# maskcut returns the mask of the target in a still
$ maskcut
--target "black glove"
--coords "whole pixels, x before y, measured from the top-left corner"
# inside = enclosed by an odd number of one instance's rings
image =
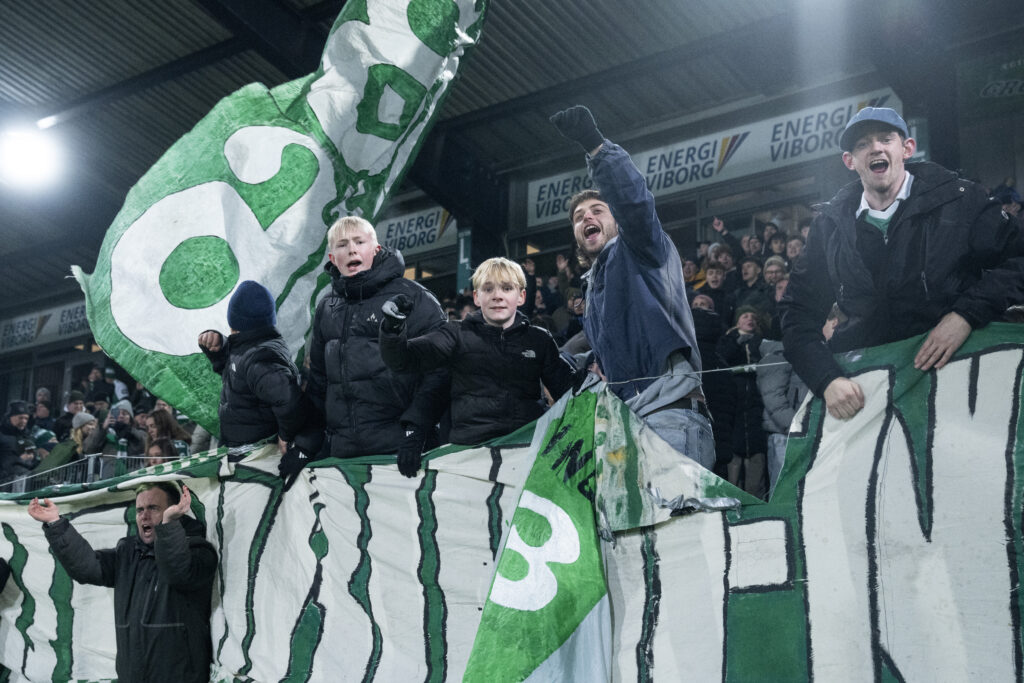
[[[419,470],[426,437],[426,433],[419,425],[404,423],[405,436],[398,450],[397,461],[400,473],[407,477],[415,477]]]
[[[284,482],[284,491],[289,490],[294,483],[302,469],[313,459],[293,444],[291,444],[281,458],[279,465],[279,472],[280,476]]]
[[[408,296],[404,294],[398,294],[384,303],[382,307],[384,318],[381,324],[381,329],[387,333],[397,333],[401,331],[404,326],[407,316],[412,312],[414,305],[413,300]]]
[[[593,116],[589,109],[582,105],[576,105],[568,109],[556,113],[549,118],[563,136],[580,144],[587,153],[600,146],[605,139],[597,127]]]

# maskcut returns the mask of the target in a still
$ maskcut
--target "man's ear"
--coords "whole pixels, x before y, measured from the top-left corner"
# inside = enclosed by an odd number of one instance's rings
[[[913,138],[906,138],[903,143],[903,158],[904,160],[908,159],[913,156],[916,150],[916,140]]]
[[[842,155],[842,160],[845,166],[850,170],[854,170],[853,161],[853,155],[849,152],[844,151]]]
[[[517,307],[525,304],[526,298],[526,290],[521,288],[520,292]]]

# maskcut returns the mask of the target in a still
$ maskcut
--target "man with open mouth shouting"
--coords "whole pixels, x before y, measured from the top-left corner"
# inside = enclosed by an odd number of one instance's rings
[[[786,358],[813,392],[824,398],[831,416],[848,420],[865,405],[860,385],[845,376],[831,354],[928,334],[915,358],[915,367],[923,371],[944,366],[973,330],[999,318],[1009,305],[1024,301],[1024,256],[1017,230],[985,189],[932,162],[907,163],[917,148],[904,120],[894,109],[866,107],[850,118],[839,140],[844,164],[860,178],[841,189],[832,200],[815,208],[820,212],[811,227],[803,254],[797,260],[781,305]],[[821,328],[834,302],[848,318],[826,343]]]
[[[45,536],[55,557],[73,580],[86,584],[113,587],[116,636],[116,672],[119,681],[145,683],[164,681],[185,682],[209,681],[212,652],[210,633],[211,592],[217,564],[217,553],[205,536],[205,525],[186,515],[192,504],[188,487],[177,488],[171,481],[142,484],[136,491],[136,534],[123,537],[114,548],[94,550],[50,499],[33,499],[28,507],[29,516],[43,523]]]
[[[715,463],[714,442],[700,379],[701,362],[679,254],[656,215],[653,195],[625,150],[602,136],[589,109],[578,105],[551,116],[551,121],[564,136],[578,143],[587,153],[587,163],[596,190],[584,190],[570,199],[570,218],[581,262],[588,266],[584,328],[609,388],[676,450],[710,469]]]

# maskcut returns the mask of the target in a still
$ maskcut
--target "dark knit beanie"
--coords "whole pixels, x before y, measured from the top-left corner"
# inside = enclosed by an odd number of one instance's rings
[[[30,414],[27,403],[23,401],[17,400],[9,403],[8,416],[11,417],[18,415],[26,415]]]
[[[230,328],[239,332],[276,325],[276,312],[274,299],[270,292],[263,286],[255,281],[247,280],[240,284],[229,301],[227,318]]]

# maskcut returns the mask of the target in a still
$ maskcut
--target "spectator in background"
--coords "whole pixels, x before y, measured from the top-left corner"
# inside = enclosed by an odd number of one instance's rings
[[[46,430],[55,431],[56,427],[56,420],[51,414],[50,401],[37,399],[34,409],[34,414],[31,421],[32,425]]]
[[[725,372],[714,372],[729,367],[717,350],[718,343],[725,330],[725,326],[720,315],[714,311],[714,301],[708,296],[697,292],[691,304],[693,320],[704,371],[702,384],[709,410],[714,417],[712,427],[716,457],[713,471],[720,476],[726,477],[726,465],[732,457],[732,444],[735,412],[736,390],[732,376]]]
[[[178,459],[177,452],[170,439],[165,438],[159,438],[148,443],[146,447],[146,455],[145,466],[148,467],[163,464]]]
[[[135,387],[130,396],[131,404],[136,407],[136,416],[141,412],[148,413],[155,405],[156,399],[148,389],[140,382],[135,382]],[[146,406],[144,411],[137,410],[141,406]]]
[[[762,499],[768,495],[768,483],[766,465],[767,442],[762,425],[764,407],[753,370],[738,372],[733,375],[736,390],[735,415],[732,444],[732,456],[727,465],[727,479],[736,486]],[[744,307],[736,311],[735,325],[723,335],[718,344],[718,351],[723,360],[731,367],[755,365],[760,361],[760,344],[764,337],[764,325],[762,315],[753,307]]]
[[[705,285],[705,271],[702,269],[697,261],[691,258],[687,258],[682,261],[683,269],[684,281],[689,290],[695,291],[701,288]]]
[[[80,459],[84,456],[89,454],[85,449],[85,442],[99,424],[94,416],[84,411],[81,411],[74,416],[70,436],[65,440],[60,442],[43,461],[39,469],[52,469]]]
[[[699,293],[705,295],[714,302],[714,310],[724,319],[731,315],[731,297],[724,287],[725,279],[724,267],[720,263],[712,262],[706,267],[706,285],[700,289]]]
[[[788,238],[786,245],[785,259],[789,267],[791,267],[803,250],[805,242],[803,236],[796,235]]]
[[[760,237],[756,235],[750,235],[748,242],[747,255],[763,257],[763,243]]]
[[[779,230],[778,225],[770,221],[762,225],[762,233],[763,253],[766,258],[771,255],[770,249],[769,247],[772,236],[780,231]]]
[[[741,263],[740,271],[742,280],[741,286],[730,295],[730,307],[734,310],[744,307],[753,307],[764,313],[770,312],[773,308],[772,297],[765,282],[761,277],[762,268],[758,257],[747,256]]]
[[[728,292],[734,292],[742,285],[742,278],[736,268],[733,253],[729,246],[722,244],[716,251],[716,258],[718,263],[722,266],[724,273],[724,279],[722,287]]]
[[[113,405],[100,428],[92,432],[84,445],[85,451],[89,453],[101,453],[107,455],[116,455],[119,451],[119,441],[123,438],[126,442],[127,456],[141,456],[145,451],[146,436],[144,432],[135,428],[132,410],[130,404],[126,399]]]
[[[186,458],[190,456],[191,436],[167,410],[156,409],[148,415],[145,443],[145,447],[148,452],[148,445],[160,438],[166,438],[171,442],[179,458]]]
[[[773,234],[769,240],[767,252],[768,252],[769,256],[776,255],[785,258],[786,250],[786,245],[788,238],[786,234],[780,231]]]
[[[63,441],[69,437],[72,427],[72,422],[75,415],[84,410],[85,401],[83,393],[77,390],[70,392],[65,411],[57,420],[55,424],[55,432],[59,441]]]
[[[805,218],[801,219],[798,225],[798,233],[804,240],[805,244],[808,237],[813,220],[810,216]]]
[[[786,261],[782,258],[778,256],[771,256],[765,262],[763,275],[765,283],[773,288],[779,281],[787,276],[787,270]]]
[[[0,422],[0,480],[6,481],[19,476],[23,476],[25,472],[35,466],[35,447],[27,428],[29,420],[28,404],[23,401],[12,401]]]
[[[110,388],[111,395],[113,396],[112,402],[120,401],[129,398],[129,391],[127,386],[124,382],[117,378],[116,368],[107,366],[103,371],[104,381]]]

